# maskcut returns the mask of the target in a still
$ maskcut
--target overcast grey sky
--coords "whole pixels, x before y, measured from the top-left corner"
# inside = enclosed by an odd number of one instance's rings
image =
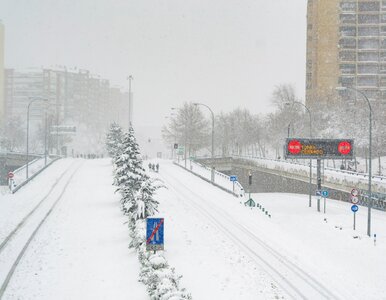
[[[199,101],[211,106],[215,113],[230,111],[238,107],[247,108],[253,113],[263,113],[270,110],[269,99],[274,86],[281,83],[293,83],[300,97],[304,99],[306,19],[306,0],[153,0],[53,0],[0,0],[0,16],[6,28],[6,67],[24,67],[62,65],[87,69],[110,80],[112,84],[127,87],[126,77],[131,73],[134,77],[133,85],[134,97],[134,121],[136,126],[157,125],[164,122],[172,106],[179,106],[185,101]]]

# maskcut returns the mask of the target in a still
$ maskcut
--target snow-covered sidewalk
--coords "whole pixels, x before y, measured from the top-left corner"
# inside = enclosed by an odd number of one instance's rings
[[[139,299],[148,299],[145,287],[138,282],[139,266],[135,251],[128,249],[129,240],[128,230],[125,224],[126,219],[122,214],[119,207],[119,195],[115,195],[112,184],[112,173],[111,164],[109,159],[86,161],[75,174],[58,205],[39,231],[16,271],[5,294],[4,299],[60,299]],[[37,178],[33,181],[36,185],[40,185],[41,190],[45,190],[46,182]],[[19,198],[23,194],[17,194]]]

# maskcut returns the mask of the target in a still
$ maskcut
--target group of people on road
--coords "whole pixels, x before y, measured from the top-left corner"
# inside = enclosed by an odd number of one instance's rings
[[[159,165],[158,163],[156,164],[149,163],[148,165],[149,169],[149,171],[153,171],[158,173],[159,171]]]

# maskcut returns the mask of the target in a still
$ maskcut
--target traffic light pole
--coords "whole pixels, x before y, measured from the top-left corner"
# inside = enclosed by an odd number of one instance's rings
[[[317,190],[320,191],[321,191],[321,159],[317,159]],[[319,213],[320,211],[320,196],[318,196],[317,203],[317,209]]]

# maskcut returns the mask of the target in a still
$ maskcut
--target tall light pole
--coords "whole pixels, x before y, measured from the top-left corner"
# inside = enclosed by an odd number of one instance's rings
[[[186,117],[185,121],[184,132],[185,130],[185,135],[184,152],[184,166],[186,170],[187,167],[187,157],[186,159],[187,153],[187,123],[188,119]],[[181,110],[180,108],[172,107],[171,110]]]
[[[372,108],[370,102],[365,93],[355,88],[351,87],[337,87],[336,90],[346,91],[347,90],[351,90],[361,94],[367,103],[369,108],[369,169],[368,190],[368,195],[369,199],[368,204],[368,211],[367,230],[367,234],[370,238],[371,234],[371,210],[373,202],[371,194],[371,190],[372,170]]]
[[[48,101],[48,99],[42,98],[30,98],[28,99],[32,99],[29,103],[27,107],[27,130],[26,135],[27,133],[26,148],[26,179],[30,178],[29,177],[29,121],[30,107],[34,101]]]
[[[133,101],[132,96],[131,83],[133,79],[133,77],[134,76],[130,75],[126,78],[129,80],[129,117],[128,115],[129,121],[129,129],[132,126],[133,120],[132,121],[133,113]]]
[[[291,104],[298,104],[304,107],[308,113],[309,115],[309,135],[311,139],[312,137],[312,117],[311,112],[307,106],[301,102],[297,101],[293,101],[291,102],[287,102],[284,104],[288,106]],[[309,207],[311,207],[312,189],[312,159],[310,159],[310,163],[309,180]]]
[[[200,105],[201,105],[205,107],[210,111],[212,119],[212,131],[211,135],[212,139],[211,144],[212,142],[211,149],[211,158],[212,162],[211,175],[211,181],[214,182],[214,173],[215,175],[214,168],[214,122],[215,124],[214,114],[211,108],[208,106],[204,104],[200,103],[192,103],[197,106]]]

